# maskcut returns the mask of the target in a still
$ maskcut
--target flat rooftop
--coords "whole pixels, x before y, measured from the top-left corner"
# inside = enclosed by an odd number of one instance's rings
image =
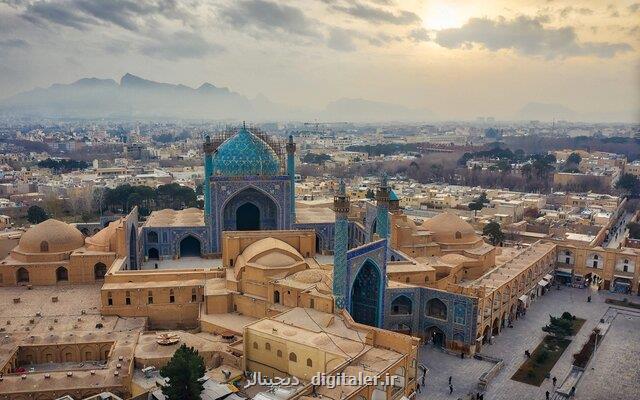
[[[166,269],[217,269],[222,267],[222,259],[218,258],[213,259],[197,257],[183,257],[176,259],[154,260],[149,260],[142,263],[141,268],[143,270],[152,270],[157,269],[161,270]]]
[[[152,212],[143,226],[151,228],[174,227],[205,227],[204,215],[204,211],[196,208],[189,208],[184,210],[179,210],[165,209]]]
[[[296,223],[335,223],[335,214],[333,210],[329,208],[323,207],[302,207],[296,209]]]

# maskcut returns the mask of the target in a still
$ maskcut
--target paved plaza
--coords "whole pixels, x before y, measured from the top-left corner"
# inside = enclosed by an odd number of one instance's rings
[[[587,321],[551,371],[551,376],[557,376],[559,385],[571,369],[572,355],[578,351],[600,319],[611,306],[605,303],[607,297],[620,299],[624,297],[607,291],[593,294],[591,304],[586,301],[591,289],[563,288],[559,291],[554,288],[537,300],[528,308],[526,316],[514,322],[514,328],[505,328],[494,340],[494,344],[483,346],[482,353],[505,360],[503,368],[490,384],[485,394],[485,400],[545,399],[545,391],[554,392],[550,378],[538,387],[511,380],[512,376],[525,359],[524,350],[533,351],[546,334],[540,328],[548,323],[550,314],[559,316],[562,312],[567,311]],[[638,396],[626,397],[625,393],[640,393],[640,374],[637,367],[637,356],[640,350],[640,318],[631,318],[619,313],[596,356],[596,363],[592,362],[589,367],[596,366],[594,370],[588,370],[578,386],[576,398],[580,400],[605,399],[609,400],[638,398]],[[430,346],[422,346],[420,356],[421,362],[429,369],[427,383],[417,398],[430,400],[463,398],[468,393],[476,393],[478,380],[481,374],[491,368],[491,363],[474,359],[461,359]],[[607,392],[613,386],[608,382],[619,382],[621,397],[616,397]],[[449,396],[448,379],[451,375],[455,392]],[[602,391],[595,391],[594,386],[600,387]],[[620,309],[626,314],[627,309]]]

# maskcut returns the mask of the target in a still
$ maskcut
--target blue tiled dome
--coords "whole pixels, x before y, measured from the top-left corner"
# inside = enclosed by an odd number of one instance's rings
[[[280,168],[280,162],[274,150],[266,143],[243,127],[238,133],[221,144],[218,148],[213,160],[214,168],[214,174],[226,176],[269,175],[278,175]]]

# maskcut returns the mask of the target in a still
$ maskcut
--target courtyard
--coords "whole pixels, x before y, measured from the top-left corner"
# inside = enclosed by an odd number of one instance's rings
[[[515,321],[513,328],[505,328],[494,340],[492,345],[485,346],[480,353],[504,360],[503,368],[490,383],[485,393],[485,399],[498,400],[527,399],[545,399],[546,390],[553,394],[552,379],[547,379],[538,387],[515,381],[511,378],[525,360],[524,350],[533,351],[546,334],[540,328],[549,322],[549,314],[558,316],[565,310],[586,321],[580,330],[551,370],[551,377],[557,377],[559,386],[571,369],[572,355],[579,350],[601,318],[610,307],[605,301],[606,297],[621,299],[625,297],[605,291],[592,294],[592,301],[587,303],[587,296],[593,292],[588,289],[562,287],[560,291],[555,289],[535,301],[527,310],[526,316]],[[630,393],[640,393],[640,375],[635,357],[640,349],[640,312],[619,307],[620,312],[614,321],[602,344],[577,387],[576,398],[588,400],[603,399],[628,399]],[[490,362],[451,355],[431,346],[422,346],[420,355],[421,363],[428,368],[426,385],[417,396],[421,399],[455,399],[462,398],[469,393],[477,393],[478,378],[494,365]],[[454,392],[449,396],[448,379],[451,375]],[[614,390],[618,395],[612,394],[610,382],[619,382]]]

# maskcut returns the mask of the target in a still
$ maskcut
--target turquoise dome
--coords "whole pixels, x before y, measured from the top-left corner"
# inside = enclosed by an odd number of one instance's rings
[[[215,175],[230,176],[267,175],[278,175],[280,170],[280,163],[278,157],[275,152],[268,144],[258,137],[253,134],[243,127],[238,133],[225,141],[220,145],[213,157],[213,171]]]

